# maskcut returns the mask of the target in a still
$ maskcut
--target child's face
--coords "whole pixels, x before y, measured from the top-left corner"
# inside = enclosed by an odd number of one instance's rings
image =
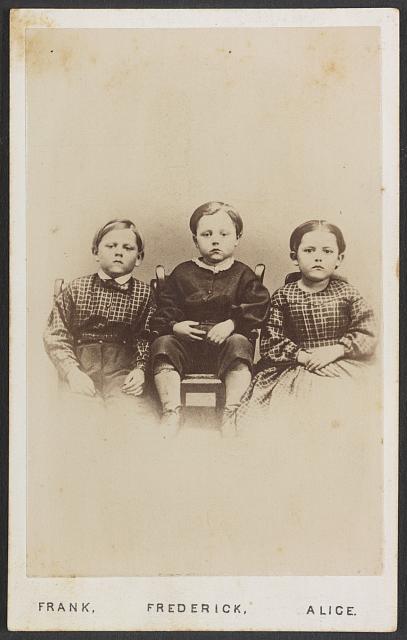
[[[293,261],[298,265],[303,276],[307,279],[314,282],[322,281],[330,277],[343,259],[343,254],[339,254],[339,251],[336,238],[334,234],[327,231],[313,231],[305,233],[298,248],[296,259]]]
[[[96,256],[96,260],[104,272],[112,278],[114,278],[131,273],[136,265],[140,263],[140,260],[135,235],[131,229],[121,229],[108,232],[102,239],[99,245]]]
[[[214,265],[233,255],[235,247],[237,246],[239,241],[236,234],[236,229],[234,223],[227,213],[222,211],[211,215],[205,215],[199,220],[197,228],[197,233],[194,239],[196,245],[204,261],[208,264]]]

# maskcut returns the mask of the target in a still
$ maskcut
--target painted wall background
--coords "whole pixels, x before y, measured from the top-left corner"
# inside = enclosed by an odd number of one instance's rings
[[[55,276],[70,279],[94,269],[89,243],[96,228],[114,216],[129,216],[137,222],[147,238],[146,260],[136,275],[149,280],[158,261],[170,268],[194,252],[188,228],[189,217],[198,204],[216,199],[232,203],[242,214],[246,229],[237,257],[250,264],[263,260],[267,264],[266,283],[273,290],[279,286],[290,265],[287,248],[290,231],[299,223],[313,217],[330,219],[342,227],[349,246],[343,271],[376,304],[379,298],[381,200],[380,91],[378,31],[372,28],[288,29],[243,30],[30,30],[27,54],[28,115],[27,119],[28,179],[27,202],[30,255],[30,282],[49,296]]]

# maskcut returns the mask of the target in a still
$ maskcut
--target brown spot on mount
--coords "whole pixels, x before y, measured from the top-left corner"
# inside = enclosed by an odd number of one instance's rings
[[[344,68],[338,61],[334,60],[330,60],[322,64],[321,70],[321,74],[317,77],[312,80],[311,84],[317,87],[322,88],[328,88],[328,86],[332,86],[334,82],[340,82],[344,80],[345,76],[345,72]]]
[[[25,9],[12,9],[10,13],[10,29],[11,51],[11,57],[21,61],[24,60],[26,36],[26,29],[42,27],[46,27],[51,28],[56,26],[54,22],[43,12],[39,11],[34,14],[32,11]]]

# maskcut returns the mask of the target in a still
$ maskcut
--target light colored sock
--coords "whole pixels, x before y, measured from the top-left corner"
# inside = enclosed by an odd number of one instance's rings
[[[227,372],[225,378],[225,389],[226,393],[225,404],[225,409],[235,409],[239,406],[241,398],[249,386],[251,381],[251,373],[247,364],[241,360],[237,360]]]
[[[180,388],[181,379],[179,373],[173,368],[164,368],[154,375],[154,379],[157,390],[162,406],[163,413],[170,411],[178,411],[181,405]]]

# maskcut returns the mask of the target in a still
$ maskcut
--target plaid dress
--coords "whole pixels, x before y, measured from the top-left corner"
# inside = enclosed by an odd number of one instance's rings
[[[145,370],[149,355],[149,331],[150,319],[155,309],[150,286],[132,277],[127,283],[114,288],[103,281],[96,273],[75,279],[66,287],[56,299],[44,335],[44,343],[46,351],[63,379],[71,368],[79,366],[76,350],[81,345],[100,343],[125,345],[131,353],[131,367]]]
[[[287,284],[276,291],[272,296],[269,317],[261,336],[259,372],[254,378],[249,388],[243,397],[238,413],[238,420],[253,414],[266,411],[278,397],[284,403],[288,398],[305,401],[312,395],[316,397],[329,387],[330,393],[341,393],[341,379],[348,381],[358,376],[365,366],[363,362],[373,354],[376,343],[376,332],[373,312],[354,286],[339,279],[332,279],[324,290],[317,292],[305,292],[294,282]],[[297,363],[297,351],[332,345],[343,344],[345,351],[344,357],[329,366],[336,377],[323,377],[308,371]]]

